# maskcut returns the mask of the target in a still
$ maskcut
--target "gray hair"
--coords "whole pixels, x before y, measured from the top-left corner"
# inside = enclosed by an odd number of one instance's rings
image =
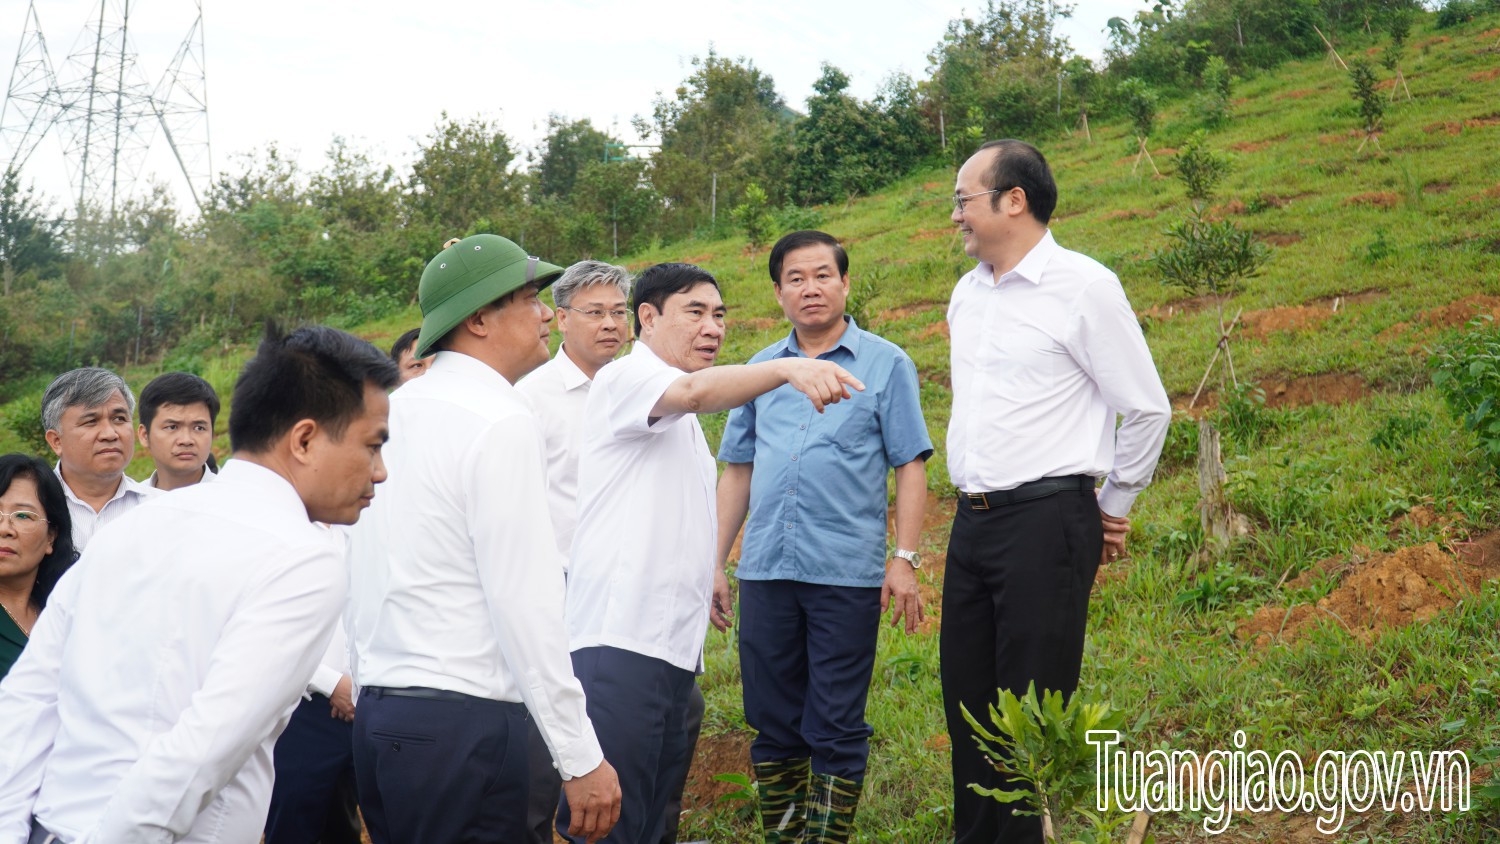
[[[135,409],[135,397],[122,377],[110,370],[94,367],[85,367],[66,372],[54,379],[45,391],[42,402],[42,422],[44,430],[60,431],[61,417],[68,408],[78,406],[88,408],[104,404],[116,390],[123,395],[132,417]]]
[[[552,286],[553,299],[558,308],[568,308],[576,293],[585,288],[596,285],[609,285],[615,287],[629,302],[632,280],[626,268],[595,260],[584,260],[569,266]]]

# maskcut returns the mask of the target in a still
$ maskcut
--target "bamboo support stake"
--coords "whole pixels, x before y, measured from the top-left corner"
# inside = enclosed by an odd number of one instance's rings
[[[1334,47],[1331,43],[1316,25],[1313,25],[1314,30],[1319,36],[1328,48],[1329,54],[1345,71],[1349,70],[1348,66],[1339,55]]]
[[[1216,345],[1215,351],[1196,390],[1189,404],[1189,410],[1195,406],[1221,352],[1227,352],[1229,335],[1235,328],[1240,320],[1243,311],[1242,307],[1237,313],[1227,328],[1223,329]]]

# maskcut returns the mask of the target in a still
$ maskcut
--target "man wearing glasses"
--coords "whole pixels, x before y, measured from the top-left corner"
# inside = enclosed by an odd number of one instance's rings
[[[517,388],[530,400],[542,431],[546,451],[548,499],[558,546],[565,562],[570,551],[576,523],[577,481],[580,425],[592,380],[602,367],[614,359],[629,338],[629,307],[630,277],[626,268],[588,259],[570,266],[552,286],[557,326],[563,340],[554,357],[517,383]]]
[[[1079,682],[1090,590],[1099,564],[1116,559],[1123,548],[1132,502],[1151,480],[1170,417],[1170,406],[1139,326],[1117,276],[1102,264],[1057,245],[1047,226],[1057,200],[1057,187],[1043,154],[1023,141],[987,142],[958,170],[953,214],[966,254],[980,263],[956,284],[947,314],[951,339],[953,405],[947,439],[950,478],[960,492],[946,563],[940,647],[942,688],[952,751],[956,844],[1042,842],[1040,819],[1012,815],[1010,808],[972,790],[968,786],[1005,787],[1004,781],[977,748],[959,707],[979,716],[995,701],[997,687],[1022,696],[1030,685],[1071,695]]]

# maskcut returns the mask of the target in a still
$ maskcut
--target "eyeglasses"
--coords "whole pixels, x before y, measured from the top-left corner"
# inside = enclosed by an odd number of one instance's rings
[[[600,322],[607,316],[614,320],[625,321],[629,319],[629,311],[622,309],[602,310],[592,309],[586,310],[565,306],[566,310],[574,311],[590,322]]]
[[[966,202],[970,199],[990,194],[1008,191],[1014,188],[1015,186],[1004,187],[962,196],[954,196],[955,211],[960,214],[964,214]]]
[[[12,525],[18,529],[34,527],[44,523],[48,520],[35,512],[24,510],[19,510],[12,513],[0,512],[0,518],[8,518]]]

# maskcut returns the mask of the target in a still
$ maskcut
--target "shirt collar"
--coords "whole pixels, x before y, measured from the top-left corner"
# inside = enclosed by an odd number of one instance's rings
[[[504,376],[484,362],[463,353],[445,350],[437,353],[428,372],[451,372],[464,377],[480,380],[493,387],[507,393],[514,392],[514,387]],[[414,379],[413,384],[422,379]]]
[[[851,355],[857,359],[862,337],[865,332],[859,328],[852,316],[846,314],[842,316],[846,327],[838,342],[829,351],[842,347],[848,351]],[[784,356],[788,354],[795,356],[804,356],[797,342],[795,328],[782,343],[782,348],[777,352],[778,356]]]
[[[151,495],[152,488],[132,479],[127,475],[122,474],[120,482],[115,492],[109,500],[105,502],[105,506],[128,495],[143,496]],[[63,487],[66,498],[92,510],[93,508],[77,496],[63,477],[59,463],[54,466],[54,472]]]
[[[278,510],[283,510],[289,518],[294,513],[312,525],[305,504],[290,481],[273,470],[247,460],[232,458],[222,466],[215,482],[251,487],[259,493],[255,498]]]
[[[564,343],[560,345],[553,359],[560,375],[565,391],[570,391],[589,384],[592,381],[565,352]]]
[[[144,488],[157,489],[158,475],[158,471],[153,471],[151,475],[139,484]],[[207,481],[216,476],[216,473],[205,463],[202,468],[203,471],[200,477],[199,482]]]
[[[1041,283],[1042,274],[1051,258],[1058,249],[1050,229],[1047,229],[1040,240],[1017,265],[1014,269],[997,279],[997,284],[1012,278],[1022,279],[1037,285]]]
[[[993,265],[982,261],[975,269],[976,280],[993,287],[1012,279],[1028,281],[1035,285],[1040,285],[1042,274],[1053,255],[1059,250],[1051,231],[1047,229],[1041,239],[1012,270],[999,276],[995,275]]]
[[[638,339],[633,344],[631,356],[641,355],[647,358],[656,366],[682,371],[661,359],[649,346],[646,342]]]

